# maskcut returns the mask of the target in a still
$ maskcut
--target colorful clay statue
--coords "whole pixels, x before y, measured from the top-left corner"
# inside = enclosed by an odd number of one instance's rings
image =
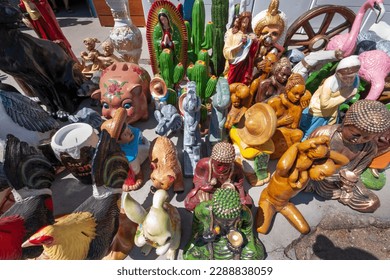
[[[368,167],[377,154],[377,143],[375,139],[390,129],[390,112],[385,105],[378,101],[366,100],[359,100],[351,105],[345,116],[342,124],[329,125],[320,127],[313,132],[310,137],[316,137],[320,135],[328,135],[330,138],[330,146],[331,150],[339,152],[348,157],[350,162],[332,175],[322,181],[312,182],[309,186],[319,195],[327,199],[335,199],[357,211],[364,212],[374,212],[380,205],[380,201],[376,194],[366,188],[362,183],[359,177],[366,167]]]
[[[122,187],[124,192],[125,191],[137,190],[144,184],[144,177],[141,166],[148,156],[150,144],[148,140],[143,136],[141,130],[126,123],[126,110],[123,108],[118,108],[113,118],[105,121],[101,126],[101,130],[107,130],[111,137],[117,140],[128,161],[131,170],[127,179]]]
[[[30,25],[34,30],[40,38],[53,41],[59,43],[73,60],[76,62],[78,62],[76,55],[72,52],[71,46],[69,42],[63,33],[59,25],[55,15],[49,4],[48,0],[20,0],[19,6],[22,12],[26,14],[26,18]]]
[[[275,145],[275,152],[271,155],[271,159],[278,159],[292,144],[300,142],[303,136],[303,132],[299,128],[299,124],[303,109],[310,103],[311,93],[305,89],[305,82],[303,78],[300,74],[292,74],[289,78],[286,85],[285,92],[279,95],[271,97],[267,102],[275,111],[277,118],[277,128],[272,138]]]
[[[157,74],[162,72],[160,60],[161,55],[164,49],[169,49],[170,57],[173,61],[173,66],[181,62],[186,69],[187,59],[187,51],[188,43],[186,28],[182,16],[172,2],[163,0],[164,1],[157,1],[153,3],[149,11],[146,30],[146,37],[148,44],[153,74]]]
[[[264,80],[259,84],[257,92],[254,98],[254,102],[263,102],[272,96],[281,94],[281,93],[285,92],[285,86],[289,77],[291,74],[291,64],[287,57],[283,57],[276,61],[273,65],[270,77]]]
[[[168,138],[164,136],[159,136],[153,140],[150,146],[149,155],[151,166],[152,171],[150,175],[151,180],[153,185],[152,187],[152,191],[160,189],[167,190],[173,185],[174,192],[180,192],[184,191],[184,187],[183,176],[182,170],[180,162],[178,158],[177,149],[173,142]]]
[[[347,157],[337,152],[331,151],[329,147],[329,137],[325,136],[318,136],[320,137],[310,139],[303,142],[293,144],[282,156],[279,161],[268,185],[262,192],[258,203],[259,207],[256,217],[256,222],[257,232],[265,234],[267,233],[276,212],[280,212],[300,233],[306,234],[310,231],[310,227],[303,216],[293,203],[289,200],[303,190],[310,179],[317,181],[322,180],[326,177],[330,176],[339,168],[349,162]]]
[[[250,196],[244,192],[244,179],[242,167],[234,161],[236,156],[233,145],[226,142],[219,142],[212,147],[212,152],[210,157],[200,159],[196,166],[193,182],[194,187],[187,195],[184,201],[185,208],[190,211],[193,211],[198,204],[203,201],[210,200],[212,197],[214,192],[227,182],[232,183],[235,187],[239,194],[241,204],[252,205],[252,200]]]
[[[153,203],[151,207],[146,210],[127,193],[124,199],[123,203],[126,215],[132,221],[138,224],[138,226],[135,237],[134,236],[135,245],[142,248],[142,253],[147,256],[154,247],[156,250],[156,254],[160,256],[165,255],[168,260],[175,260],[176,251],[179,247],[181,238],[181,221],[179,213],[176,208],[166,201],[168,199],[168,195],[166,191],[162,189],[156,191],[153,197]]]
[[[138,65],[133,63],[121,62],[116,62],[104,70],[100,79],[99,85],[99,89],[90,96],[95,99],[99,99],[102,105],[102,115],[108,119],[112,118],[118,108],[125,108],[127,116],[126,122],[129,124],[133,124],[138,121],[142,120],[145,121],[149,119],[148,102],[151,100],[149,87],[150,77],[147,71]]]
[[[93,183],[91,195],[71,213],[61,217],[52,225],[46,226],[40,229],[26,241],[22,245],[22,247],[39,246],[43,246],[44,251],[43,258],[54,260],[99,260],[105,257],[112,249],[112,242],[118,230],[119,220],[119,208],[123,182],[126,178],[129,166],[125,157],[115,139],[111,138],[107,131],[102,131],[99,142],[94,155],[92,165]],[[130,246],[125,254],[121,254],[122,258],[127,255],[132,246]],[[131,239],[131,233],[129,232],[127,237]]]
[[[338,110],[339,105],[340,105],[348,99],[353,97],[357,92],[360,80],[359,79],[358,72],[360,68],[360,62],[357,56],[351,56],[341,60],[336,69],[336,73],[325,80],[321,86],[314,93],[307,108],[303,111],[299,127],[304,133],[303,139],[307,139],[312,131],[314,131],[317,127],[329,124],[335,124],[337,120]]]
[[[253,60],[258,50],[259,42],[253,32],[251,24],[252,16],[251,12],[242,12],[239,17],[235,18],[231,28],[225,33],[225,42],[223,50],[224,57],[227,61],[227,70],[225,70],[229,84],[236,83],[234,82],[242,83],[249,85],[252,79],[252,76],[254,64]]]
[[[270,105],[263,103],[256,103],[247,110],[244,115],[236,126],[231,128],[229,134],[236,151],[237,157],[242,166],[245,175],[251,186],[260,186],[268,182],[270,178],[270,174],[268,170],[268,164],[270,155],[275,151],[275,147],[271,138],[275,132],[277,119],[275,112]]]
[[[201,145],[200,122],[200,117],[201,101],[200,97],[196,93],[196,87],[195,82],[188,82],[187,87],[186,95],[184,98],[182,103],[182,107],[184,112],[184,125],[183,146],[184,168],[184,176],[193,176],[195,168],[197,163],[201,157]]]
[[[240,197],[231,183],[225,183],[222,187],[216,190],[211,200],[204,201],[195,207],[192,229],[191,239],[184,249],[183,258],[187,260],[260,260],[265,258],[264,247],[258,239],[253,233],[253,219],[250,209],[246,206],[241,204]]]

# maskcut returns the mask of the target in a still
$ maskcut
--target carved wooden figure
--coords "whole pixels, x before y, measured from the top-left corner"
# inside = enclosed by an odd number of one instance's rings
[[[341,154],[330,150],[329,145],[329,137],[325,136],[310,139],[300,143],[293,144],[283,155],[278,162],[275,173],[272,176],[268,185],[262,192],[259,201],[259,206],[256,218],[256,226],[259,233],[267,234],[274,216],[276,212],[280,212],[300,233],[306,234],[310,231],[310,227],[298,209],[289,200],[303,190],[306,186],[309,180],[323,180],[325,177],[330,176],[339,168],[349,162],[348,158]]]
[[[279,95],[271,97],[267,102],[275,111],[277,118],[277,128],[272,138],[275,145],[275,152],[271,155],[271,159],[278,159],[292,144],[302,141],[303,133],[299,128],[299,124],[303,109],[310,103],[311,93],[305,89],[305,82],[303,78],[300,74],[292,74],[289,78],[286,85],[286,92],[284,92]]]

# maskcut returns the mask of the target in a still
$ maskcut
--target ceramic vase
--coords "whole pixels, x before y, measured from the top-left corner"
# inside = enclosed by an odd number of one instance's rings
[[[91,164],[93,155],[99,139],[92,126],[85,123],[72,123],[74,124],[66,125],[57,131],[52,138],[51,145],[53,151],[56,156],[70,173],[81,182],[85,184],[92,184],[91,169]]]
[[[110,33],[110,39],[113,44],[116,51],[121,55],[122,59],[128,62],[138,63],[141,55],[142,49],[142,35],[138,27],[133,24],[130,17],[130,12],[129,7],[128,0],[106,0],[106,4],[108,5],[111,10],[112,15],[114,19],[114,26]]]

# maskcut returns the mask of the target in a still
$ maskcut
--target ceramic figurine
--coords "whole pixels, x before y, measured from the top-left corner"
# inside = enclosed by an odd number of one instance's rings
[[[315,137],[321,135],[328,135],[330,138],[330,146],[331,150],[341,153],[349,158],[350,162],[330,177],[318,182],[312,182],[309,186],[319,195],[327,199],[335,199],[355,210],[362,212],[374,212],[380,205],[380,201],[376,194],[364,187],[359,177],[361,174],[377,155],[377,142],[372,140],[390,130],[390,112],[385,105],[378,101],[366,100],[359,100],[351,105],[345,116],[342,124],[329,125],[320,127],[313,132],[310,137]]]
[[[76,62],[79,62],[76,56],[73,52],[70,44],[63,33],[59,25],[55,15],[52,10],[48,1],[46,0],[21,0],[19,4],[20,9],[23,13],[27,14],[26,18],[29,23],[34,30],[40,38],[50,40],[60,44],[71,58]]]
[[[285,87],[286,92],[279,94],[281,95],[271,97],[267,102],[275,111],[277,118],[277,127],[275,133],[272,138],[275,146],[275,152],[271,155],[271,159],[279,159],[287,149],[289,147],[296,143],[300,142],[303,136],[303,132],[299,128],[299,124],[303,109],[307,107],[310,101],[311,93],[305,89],[305,82],[302,76],[294,73],[289,78]]]
[[[183,176],[181,165],[177,154],[177,150],[175,146],[172,141],[168,138],[164,136],[159,136],[153,140],[150,146],[149,158],[151,163],[151,167],[152,171],[150,177],[153,185],[152,190],[159,189],[167,190],[173,185],[174,192],[180,192],[184,191],[184,187]]]
[[[165,136],[170,132],[175,132],[182,128],[183,124],[183,119],[182,117],[174,106],[170,104],[167,104],[162,106],[163,107],[159,110],[154,110],[154,115],[158,123],[155,129],[156,134],[160,135],[161,136]]]
[[[386,76],[390,73],[390,56],[382,50],[370,50],[372,51],[362,52],[359,56],[361,66],[359,70],[359,76],[364,80],[368,82],[371,86],[366,98],[370,100],[377,100],[383,91]],[[377,24],[383,17],[385,13],[384,0],[366,0],[360,8],[357,13],[350,32],[346,34],[340,34],[332,37],[325,50],[340,50],[344,58],[355,54],[358,35],[366,13],[369,9],[373,10],[377,15],[376,22]]]
[[[184,65],[184,69],[186,68],[187,60],[187,55],[188,41],[186,29],[183,19],[180,13],[171,1],[161,0],[163,1],[157,1],[153,3],[149,11],[146,29],[146,37],[150,55],[153,74],[161,73],[162,71],[159,61],[161,55],[164,49],[168,49],[172,52],[173,66],[180,62]]]
[[[167,260],[175,260],[176,251],[179,247],[181,238],[181,221],[179,212],[176,208],[166,201],[168,197],[166,190],[160,189],[155,192],[153,199],[153,203],[150,209],[145,210],[144,208],[127,193],[123,202],[124,207],[127,217],[138,225],[134,241],[136,246],[142,247],[142,252],[144,255],[148,255],[153,247],[156,249],[156,254],[160,256],[164,254]]]
[[[253,221],[252,214],[249,208],[241,203],[239,194],[234,190],[234,186],[229,183],[225,183],[222,187],[216,190],[212,198],[197,205],[195,209],[192,227],[192,234],[189,243],[185,246],[183,254],[183,259],[188,260],[261,260],[265,258],[265,253],[263,245],[253,233]]]
[[[238,18],[234,19],[232,26],[225,34],[225,42],[223,50],[224,56],[227,61],[228,68],[227,73],[227,79],[229,84],[236,83],[234,82],[243,83],[249,85],[252,79],[252,75],[254,64],[253,59],[257,52],[259,46],[259,42],[253,32],[251,24],[252,16],[251,12],[242,12]]]
[[[98,55],[98,59],[100,62],[100,67],[104,69],[116,62],[120,62],[123,61],[123,60],[115,55],[114,52],[115,51],[113,43],[110,41],[104,41],[101,46],[103,51],[103,52],[99,57]]]
[[[151,94],[154,101],[155,109],[156,110],[161,110],[162,106],[168,104],[169,98],[169,92],[166,83],[163,78],[159,76],[155,76],[150,82],[150,86],[149,84]],[[176,104],[171,104],[174,105]]]
[[[91,167],[92,157],[99,139],[92,126],[85,123],[72,123],[74,124],[65,125],[55,133],[51,139],[50,145],[56,157],[74,177],[84,184],[92,184]]]
[[[258,58],[263,59],[267,54],[271,52],[276,53],[279,58],[281,54],[285,50],[283,49],[284,37],[287,30],[287,21],[286,14],[279,10],[279,0],[271,0],[268,9],[262,11],[253,18],[252,25],[255,33],[259,38],[260,44],[259,49],[257,55]]]
[[[201,141],[200,128],[199,126],[200,122],[200,118],[201,100],[196,94],[196,89],[195,82],[189,82],[187,85],[186,97],[185,95],[182,106],[184,113],[184,126],[183,145],[184,167],[184,176],[193,176],[195,167],[197,163],[201,157]]]
[[[0,133],[0,139],[5,141],[8,134],[12,134],[21,140],[33,146],[37,147],[45,141],[47,141],[51,136],[59,127],[59,123],[43,109],[40,105],[24,95],[17,92],[12,92],[0,90],[0,122],[2,123]]]
[[[360,68],[360,62],[357,56],[349,56],[349,57],[342,59],[337,66],[335,74],[326,79],[320,87],[314,93],[307,108],[303,111],[299,127],[304,133],[303,139],[307,139],[312,131],[313,131],[318,127],[328,124],[332,124],[336,123],[337,117],[338,107],[348,99],[353,97],[357,92],[360,80],[359,79],[358,72]]]
[[[80,53],[83,67],[82,73],[86,75],[91,75],[95,72],[103,69],[101,62],[99,59],[100,55],[101,56],[100,52],[96,49],[96,43],[100,43],[100,41],[96,38],[90,37],[83,39],[83,42],[87,50]]]
[[[281,93],[285,92],[285,87],[287,80],[291,74],[291,62],[285,57],[283,57],[274,63],[272,68],[270,77],[260,82],[257,92],[254,98],[254,102],[258,103],[259,102],[263,102],[272,96],[281,94]]]
[[[230,94],[231,103],[231,107],[228,113],[226,120],[225,125],[224,125],[227,130],[231,130],[232,126],[237,124],[245,113],[247,109],[251,106],[252,98],[249,87],[244,84],[240,83],[234,83],[229,86],[231,95]]]
[[[193,211],[199,203],[206,200],[210,200],[214,192],[226,182],[232,183],[238,191],[241,203],[249,206],[252,205],[252,200],[250,196],[244,192],[244,178],[242,168],[239,164],[235,162],[235,157],[236,157],[233,145],[226,142],[219,142],[213,146],[211,155],[212,156],[200,159],[196,166],[193,182],[193,188],[187,195],[184,201],[185,208],[189,211]]]
[[[226,79],[219,76],[216,88],[216,93],[211,96],[212,104],[210,125],[209,134],[209,140],[212,146],[221,141],[226,140],[227,136],[225,129],[225,123],[227,118],[228,108],[231,104],[230,99],[230,92],[228,83]]]
[[[30,94],[39,98],[42,104],[46,106],[48,111],[56,113],[57,117],[66,118],[68,113],[73,113],[76,109],[81,99],[78,95],[81,87],[86,81],[80,70],[76,67],[74,67],[76,62],[66,53],[64,49],[54,42],[37,38],[23,32],[18,28],[18,23],[21,17],[21,11],[3,0],[0,4],[0,36],[2,39],[2,43],[0,47],[0,69],[4,72],[14,77],[19,84],[23,85],[23,89],[26,94]]]
[[[271,106],[265,103],[256,103],[247,110],[236,127],[231,128],[229,134],[236,150],[236,154],[243,167],[243,171],[247,179],[251,186],[260,186],[268,182],[270,178],[270,174],[268,170],[268,164],[270,155],[275,151],[275,147],[271,138],[275,132],[277,121],[276,113]]]
[[[148,107],[148,100],[151,100],[149,88],[150,77],[146,70],[136,64],[124,62],[117,62],[108,67],[104,70],[100,79],[99,86],[100,89],[94,92],[91,97],[100,100],[102,107],[102,115],[108,119],[112,118],[118,108],[125,108],[127,113],[127,124],[133,124],[139,120],[147,121],[149,116]]]
[[[110,251],[112,242],[118,230],[119,218],[119,201],[121,197],[123,183],[127,175],[129,166],[124,155],[115,139],[111,138],[107,132],[103,130],[100,135],[99,142],[94,155],[92,164],[93,184],[93,191],[90,197],[88,198],[71,213],[62,217],[58,218],[54,224],[41,228],[26,241],[22,245],[23,248],[34,246],[43,246],[44,252],[42,258],[53,260],[98,260],[104,258]],[[133,239],[130,235],[126,238]]]
[[[318,181],[330,176],[339,168],[349,162],[347,157],[337,152],[331,151],[329,147],[329,137],[325,136],[318,137],[309,139],[303,142],[295,143],[284,153],[278,162],[275,170],[268,185],[262,192],[258,203],[259,207],[256,217],[256,222],[257,232],[264,234],[268,232],[275,213],[280,212],[301,234],[306,234],[310,231],[310,227],[303,216],[290,199],[295,196],[305,188],[309,180],[313,180]]]
[[[29,238],[38,230],[44,226],[54,223],[52,194],[51,187],[55,179],[55,170],[49,161],[33,147],[10,134],[7,139],[4,160],[4,172],[12,189],[15,202],[5,213],[0,216],[0,223],[6,223],[9,227],[8,231],[2,228],[1,235],[7,239],[11,233],[16,243],[8,244],[2,240],[0,259],[29,259],[39,257],[42,252],[42,248],[21,248],[23,242]],[[14,220],[18,216],[20,220]]]
[[[120,54],[122,59],[127,62],[138,64],[142,51],[142,36],[141,32],[137,26],[133,24],[131,19],[130,14],[129,4],[127,0],[106,0],[105,2],[110,9],[114,20],[114,25],[110,32],[109,38],[115,49]]]
[[[115,112],[114,118],[105,121],[101,126],[101,130],[107,130],[111,137],[115,139],[119,144],[127,159],[131,170],[127,179],[122,187],[123,191],[131,191],[139,189],[144,184],[144,177],[141,166],[148,156],[150,144],[148,140],[143,136],[141,130],[126,123],[127,114],[125,108],[118,108]]]

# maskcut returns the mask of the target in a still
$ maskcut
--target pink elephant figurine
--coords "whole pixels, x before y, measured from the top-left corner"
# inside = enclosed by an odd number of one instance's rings
[[[108,119],[112,118],[118,108],[122,108],[126,109],[127,115],[127,123],[132,124],[140,120],[145,121],[149,119],[148,104],[151,99],[149,87],[150,80],[150,76],[147,71],[138,65],[133,63],[121,62],[116,62],[104,70],[100,79],[99,89],[93,93],[91,97],[94,99],[99,99],[102,105],[102,115]]]

